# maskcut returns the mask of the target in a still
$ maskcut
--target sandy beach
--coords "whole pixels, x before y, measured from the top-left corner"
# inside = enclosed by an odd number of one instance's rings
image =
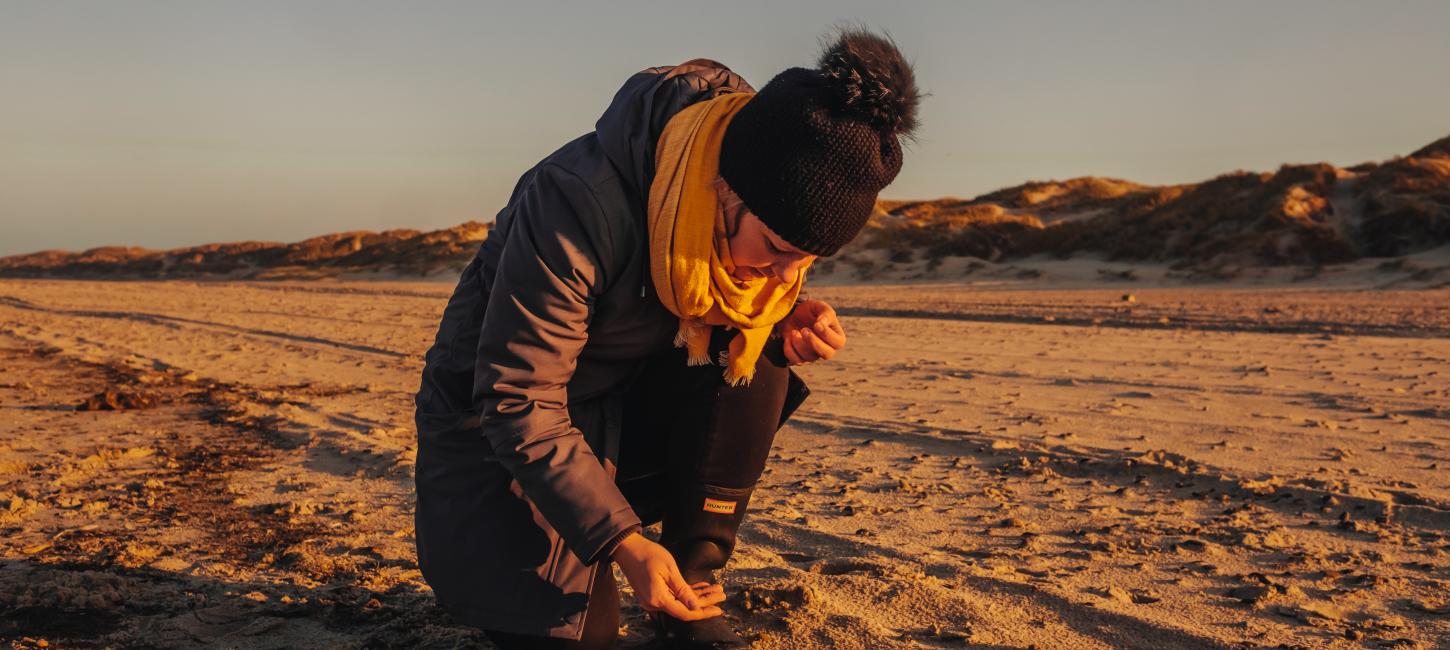
[[[725,580],[728,613],[760,648],[1445,648],[1450,639],[1450,289],[1372,291],[1220,286],[1140,288],[1121,280],[1086,289],[992,289],[956,284],[840,286],[813,291],[840,309],[851,341],[837,359],[800,368],[814,395],[780,435]],[[0,280],[0,639],[15,648],[148,647],[473,647],[482,636],[445,618],[417,571],[412,528],[413,392],[451,282],[117,282]],[[642,647],[651,636],[641,612],[625,593],[625,647]]]

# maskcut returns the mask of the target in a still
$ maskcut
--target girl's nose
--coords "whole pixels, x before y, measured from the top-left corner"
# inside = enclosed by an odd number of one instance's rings
[[[786,262],[778,262],[771,267],[772,273],[778,277],[784,284],[790,284],[796,281],[797,274],[806,265],[806,260],[797,259]]]

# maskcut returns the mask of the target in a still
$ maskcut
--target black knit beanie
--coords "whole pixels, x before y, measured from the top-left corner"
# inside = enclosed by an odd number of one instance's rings
[[[819,256],[830,256],[854,238],[871,215],[878,193],[896,177],[902,165],[902,151],[898,136],[909,136],[916,127],[917,90],[912,69],[892,42],[863,30],[847,30],[823,52],[816,69],[792,68],[777,75],[733,117],[723,138],[719,172],[747,207],[778,235],[800,249]]]

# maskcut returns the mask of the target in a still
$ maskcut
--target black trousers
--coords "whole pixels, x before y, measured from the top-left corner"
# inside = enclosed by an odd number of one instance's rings
[[[616,483],[646,526],[661,521],[670,497],[694,485],[737,490],[753,488],[761,475],[789,399],[791,411],[804,397],[803,387],[792,385],[780,339],[768,342],[750,385],[734,387],[725,384],[721,365],[687,366],[684,349],[671,349],[645,361],[626,393]],[[579,641],[512,634],[486,630],[487,636],[501,649],[589,650],[616,647],[619,621],[619,598],[612,565],[605,559],[597,574],[586,612],[583,635]],[[711,338],[711,359],[726,348],[735,331],[716,327]]]

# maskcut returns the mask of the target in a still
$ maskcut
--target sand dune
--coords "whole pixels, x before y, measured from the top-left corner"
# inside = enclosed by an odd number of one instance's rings
[[[963,280],[966,276],[1042,272],[1035,264],[1016,265],[1026,259],[1106,261],[1105,278],[1133,279],[1121,264],[1157,265],[1160,278],[1187,281],[1234,279],[1247,272],[1263,275],[1287,268],[1289,280],[1321,281],[1327,269],[1369,260],[1390,279],[1431,287],[1450,285],[1450,264],[1442,254],[1426,263],[1415,256],[1450,244],[1450,136],[1400,158],[1339,169],[1327,163],[1283,165],[1274,173],[1235,171],[1198,183],[1154,187],[1100,176],[1030,182],[968,199],[948,198],[925,201],[879,201],[863,232],[834,258],[817,264],[817,281]],[[438,231],[395,230],[334,233],[293,243],[247,242],[211,244],[164,251],[114,245],[79,252],[51,251],[0,257],[0,277],[108,279],[379,279],[384,277],[452,280],[487,234],[487,224],[469,222]]]
[[[840,358],[802,369],[815,395],[780,436],[726,580],[729,612],[762,648],[1437,648],[1450,640],[1450,480],[1450,315],[1446,290],[1377,292],[1151,289],[1050,292],[919,285],[819,289],[843,311],[851,340]],[[411,526],[412,392],[449,285],[397,283],[116,283],[4,280],[0,293],[0,635],[21,647],[299,647],[465,647],[482,641],[438,612],[415,567]],[[638,648],[649,634],[627,595],[625,645]]]

